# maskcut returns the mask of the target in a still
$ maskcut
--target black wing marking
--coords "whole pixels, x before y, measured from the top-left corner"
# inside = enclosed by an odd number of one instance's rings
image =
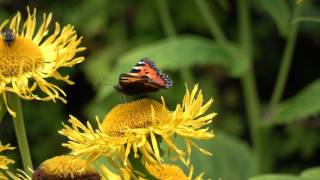
[[[159,85],[154,83],[146,76],[139,77],[128,74],[121,74],[119,78],[119,84],[116,86],[115,87],[118,91],[123,93],[127,95],[134,95],[147,93],[159,91],[160,87]]]

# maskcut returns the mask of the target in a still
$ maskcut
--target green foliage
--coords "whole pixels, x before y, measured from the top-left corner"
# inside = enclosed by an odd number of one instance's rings
[[[174,86],[167,90],[162,90],[150,96],[158,101],[163,95],[169,108],[173,110],[175,105],[181,102],[185,82],[190,87],[197,82],[204,91],[205,100],[211,97],[215,100],[214,110],[220,115],[213,124],[217,136],[211,141],[198,143],[203,147],[214,153],[212,157],[205,156],[194,150],[192,158],[196,176],[202,172],[213,179],[232,180],[248,179],[258,173],[257,168],[255,145],[249,146],[254,138],[250,133],[250,123],[247,122],[248,112],[252,112],[254,108],[246,109],[242,86],[238,81],[253,66],[255,77],[249,77],[257,81],[259,98],[262,112],[270,97],[279,63],[292,23],[300,23],[299,32],[292,65],[286,90],[284,97],[304,86],[303,90],[279,104],[268,117],[267,128],[273,128],[278,125],[266,139],[271,141],[268,151],[275,162],[272,169],[280,173],[253,177],[249,180],[270,180],[319,179],[319,168],[305,170],[301,175],[289,175],[292,171],[299,172],[303,167],[313,165],[320,145],[319,130],[320,94],[320,79],[309,85],[304,84],[319,77],[317,48],[319,48],[319,24],[309,22],[319,22],[320,8],[318,0],[304,0],[301,15],[291,21],[295,0],[283,0],[235,1],[221,0],[213,1],[205,0],[214,16],[228,42],[222,45],[211,39],[212,35],[194,1],[167,1],[169,14],[177,34],[176,38],[167,40],[155,2],[143,0],[125,1],[98,0],[92,1],[78,0],[62,1],[35,1],[30,4],[24,2],[19,4],[2,0],[0,4],[0,14],[1,20],[13,15],[18,8],[25,18],[25,6],[36,7],[40,19],[43,12],[53,12],[53,22],[57,21],[63,26],[67,24],[73,24],[78,35],[83,37],[82,45],[88,49],[83,53],[87,60],[76,68],[60,70],[61,74],[70,74],[78,86],[95,91],[71,94],[68,86],[60,86],[67,94],[68,104],[30,101],[24,102],[23,108],[28,136],[30,142],[33,161],[37,165],[51,156],[64,153],[61,143],[66,141],[56,133],[62,127],[61,122],[66,121],[71,105],[81,120],[94,120],[96,115],[102,120],[113,106],[130,100],[114,90],[113,85],[117,85],[119,73],[127,73],[140,58],[148,57],[155,61],[158,67],[174,80]],[[16,145],[11,119],[7,115],[0,124],[0,141]],[[243,28],[252,41],[252,61],[256,64],[249,64],[239,42],[243,37],[239,36],[239,29]],[[242,2],[250,2],[246,13],[250,16],[245,24],[252,24],[252,27],[241,27],[238,5]],[[1,104],[0,120],[6,111]],[[19,167],[19,156],[13,158],[17,161],[15,166]],[[78,104],[84,96],[88,100]],[[49,32],[54,31],[52,23]],[[265,15],[271,19],[266,21]],[[234,137],[242,137],[241,141]],[[100,83],[110,85],[96,85]],[[259,13],[262,9],[264,14]],[[18,150],[13,151],[18,154]]]
[[[320,167],[318,167],[309,169],[303,171],[300,176],[288,175],[273,174],[261,175],[248,179],[251,180],[316,180],[320,179]]]
[[[90,81],[95,85],[102,80],[104,76],[103,83],[117,84],[118,76],[119,74],[128,72],[137,61],[142,58],[147,57],[155,61],[157,65],[163,70],[167,70],[176,71],[197,66],[203,66],[214,65],[223,68],[232,76],[240,76],[247,68],[246,61],[241,56],[241,54],[237,54],[238,50],[235,45],[229,44],[228,47],[220,45],[213,41],[197,36],[179,36],[176,38],[162,40],[142,45],[128,51],[119,57],[118,63],[113,68],[111,65],[113,59],[116,59],[123,50],[123,48],[116,46],[96,54],[92,59],[86,63],[85,71]],[[109,96],[114,90],[112,85],[103,85],[97,87],[98,91],[96,99],[100,101]]]
[[[175,38],[162,40],[139,46],[129,51],[119,58],[119,62],[115,69],[115,73],[123,72],[127,72],[137,60],[142,58],[147,57],[155,60],[158,66],[162,69],[174,70],[176,71],[182,68],[184,69],[190,67],[197,65],[207,66],[210,65],[215,65],[223,68],[232,75],[239,76],[247,69],[246,65],[246,61],[240,57],[238,53],[238,59],[236,59],[234,54],[238,52],[236,46],[231,44],[227,47],[220,45],[214,41],[209,40],[198,36],[179,36]]]
[[[312,127],[311,124],[296,123],[289,126],[285,127],[285,131],[286,135],[285,138],[281,137],[275,137],[275,142],[277,141],[278,147],[274,150],[276,151],[279,158],[285,156],[293,156],[298,153],[304,160],[312,159],[312,155],[317,152],[317,148],[319,147],[320,142],[318,129],[316,127]],[[301,145],[301,142],[303,142],[303,145]]]
[[[66,122],[68,118],[63,112],[63,108],[62,104],[58,103],[46,102],[27,102],[23,103],[26,126],[27,130],[32,128],[32,131],[28,131],[28,138],[32,140],[30,143],[33,160],[36,165],[40,164],[43,161],[50,157],[52,157],[58,153],[61,154],[66,149],[61,147],[61,143],[63,142],[63,138],[56,132],[61,128],[62,122]],[[48,108],[50,110],[48,113]]]
[[[317,115],[320,111],[320,80],[317,80],[312,83],[299,92],[298,94],[293,97],[290,98],[284,102],[278,105],[274,113],[272,120],[269,124],[287,124],[305,119]]]
[[[320,17],[300,17],[295,19],[294,18],[293,23],[304,22],[311,22],[320,23]]]
[[[283,0],[260,0],[259,2],[264,10],[268,13],[269,13],[273,20],[274,20],[279,32],[282,36],[286,37],[288,34],[290,19],[290,15],[291,13],[287,1]]]
[[[314,168],[308,169],[302,172],[301,177],[304,178],[313,179],[317,180],[315,179],[320,179],[320,167],[316,167]]]
[[[193,151],[191,160],[195,166],[195,174],[200,174],[198,173],[204,172],[206,177],[209,177],[213,179],[219,179],[242,180],[246,180],[257,173],[256,165],[256,159],[254,154],[249,148],[246,143],[220,131],[216,132],[216,137],[210,141],[200,142],[199,145],[213,153],[213,156],[211,157],[206,156],[197,151]]]
[[[97,83],[107,83],[104,81],[111,80],[114,76],[111,75],[113,74],[109,74],[112,69],[112,65],[111,65],[113,61],[122,51],[123,50],[119,47],[115,46],[112,47],[107,49],[103,49],[102,51],[97,52],[93,55],[88,58],[90,58],[88,61],[84,62],[84,66],[82,66],[86,75],[88,79],[92,84],[97,85]],[[107,82],[110,83],[112,82]]]
[[[272,174],[268,175],[262,175],[248,179],[251,180],[302,180],[301,178],[291,175],[281,175]]]

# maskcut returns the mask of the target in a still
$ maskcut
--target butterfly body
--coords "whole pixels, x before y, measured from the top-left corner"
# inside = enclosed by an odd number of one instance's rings
[[[139,95],[158,91],[160,89],[167,89],[171,87],[172,86],[172,82],[168,75],[165,74],[160,71],[150,59],[144,58],[139,61],[132,69],[129,73],[125,74],[121,74],[119,78],[119,84],[114,88],[120,92],[130,96]]]

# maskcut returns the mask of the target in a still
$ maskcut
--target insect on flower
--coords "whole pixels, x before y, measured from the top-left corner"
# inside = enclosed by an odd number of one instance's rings
[[[3,30],[2,33],[3,41],[9,46],[14,42],[15,38],[15,34],[12,29],[5,29],[7,30]]]
[[[52,13],[48,14],[44,13],[42,22],[37,19],[36,9],[30,10],[27,6],[27,14],[26,19],[22,19],[23,15],[19,12],[9,20],[4,20],[0,26],[0,70],[1,92],[1,96],[6,107],[9,113],[15,118],[16,114],[9,106],[7,99],[7,94],[12,93],[25,100],[32,100],[53,101],[60,100],[65,103],[68,101],[65,99],[66,93],[56,83],[49,82],[49,79],[54,79],[58,81],[63,81],[69,84],[73,84],[68,75],[60,74],[59,68],[72,67],[80,63],[86,59],[83,56],[77,57],[77,53],[85,50],[85,47],[79,47],[82,37],[78,36],[72,25],[62,27],[57,21],[54,28],[50,27],[52,19]]]
[[[147,58],[146,58],[139,60],[137,64],[133,67],[129,73],[125,74],[121,74],[119,78],[119,83],[115,88],[115,89],[124,94],[131,96],[148,93],[157,91],[160,89],[167,89],[171,87],[173,83],[169,76],[161,72],[156,66],[154,62]]]

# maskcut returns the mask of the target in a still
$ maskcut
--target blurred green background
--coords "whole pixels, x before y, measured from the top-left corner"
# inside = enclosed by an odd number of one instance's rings
[[[126,0],[122,1],[108,0],[96,0],[92,1],[78,0],[7,1],[0,0],[0,15],[1,21],[14,15],[18,9],[26,16],[26,6],[36,7],[40,19],[43,13],[53,12],[53,21],[57,21],[64,25],[73,24],[79,35],[83,37],[82,45],[88,49],[82,54],[88,60],[72,69],[64,69],[65,73],[70,73],[76,84],[72,86],[61,84],[67,95],[68,104],[48,102],[23,102],[23,108],[33,160],[36,167],[47,158],[69,152],[60,145],[67,140],[56,132],[62,128],[62,122],[67,122],[69,113],[84,121],[94,120],[96,115],[102,119],[113,106],[122,102],[122,96],[109,85],[97,85],[98,83],[117,84],[120,73],[126,73],[141,58],[150,57],[162,71],[170,75],[174,82],[173,88],[153,94],[154,98],[164,97],[171,108],[183,100],[185,82],[191,89],[194,84],[199,83],[207,100],[211,97],[216,101],[210,111],[219,112],[211,128],[216,132],[216,138],[209,142],[199,143],[214,153],[212,157],[206,157],[194,151],[193,155],[195,174],[205,171],[205,177],[216,179],[220,177],[224,180],[241,180],[266,172],[298,175],[305,169],[320,165],[320,79],[320,25],[319,20],[300,21],[296,41],[293,45],[292,62],[283,96],[270,116],[268,107],[284,52],[292,34],[293,22],[300,17],[320,17],[320,0],[306,0],[299,4],[301,11],[299,15],[293,16],[294,9],[298,6],[294,0],[214,0],[177,0],[173,1],[157,0]],[[255,96],[255,91],[246,82],[246,78],[256,82],[257,92],[259,100],[259,124],[269,130],[264,140],[268,142],[261,153],[257,152],[253,142],[254,134],[249,132],[253,129],[250,119],[250,113],[256,112],[247,100]],[[10,143],[17,147],[12,121],[8,114],[0,125],[0,140],[4,143]],[[17,161],[16,166],[20,167],[18,150],[8,155]],[[251,39],[252,47],[248,54],[243,38]],[[269,159],[268,166],[261,170],[261,162],[258,157]],[[249,26],[242,22],[241,17],[245,11],[249,17]],[[241,10],[243,3],[247,9]]]

